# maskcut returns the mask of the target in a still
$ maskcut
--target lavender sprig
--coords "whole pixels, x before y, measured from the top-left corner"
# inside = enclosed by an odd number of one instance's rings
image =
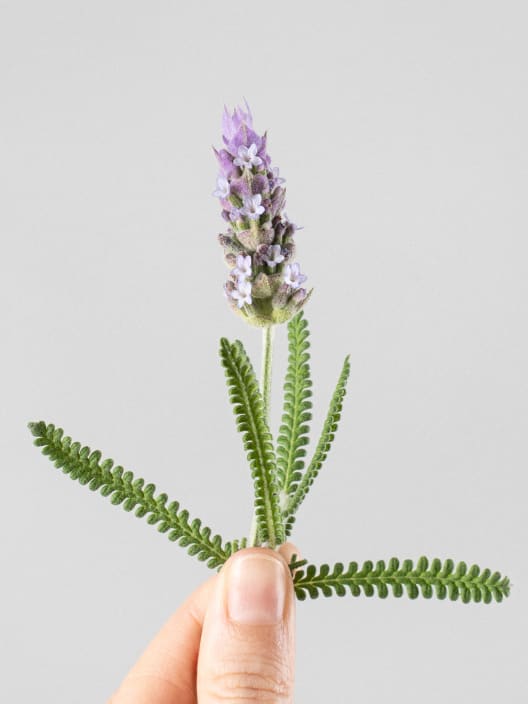
[[[233,552],[250,545],[278,548],[291,531],[298,511],[328,456],[340,421],[350,368],[349,360],[346,356],[312,459],[306,462],[312,406],[308,324],[303,309],[311,293],[304,288],[306,277],[294,257],[296,228],[284,214],[285,195],[284,180],[267,153],[266,135],[260,136],[254,131],[252,115],[247,104],[223,115],[223,148],[215,151],[220,167],[214,196],[219,198],[228,230],[219,237],[230,272],[224,288],[231,307],[247,322],[263,329],[262,369],[259,383],[250,360],[241,342],[221,339],[220,352],[238,430],[240,431],[254,484],[254,512],[249,538],[225,542],[199,519],[191,519],[188,511],[140,478],[72,439],[52,424],[41,422],[29,424],[37,446],[67,475],[149,522],[211,567],[220,567]],[[394,596],[424,597],[489,603],[492,599],[500,601],[509,594],[510,581],[497,572],[449,559],[388,560],[366,561],[361,568],[356,562],[317,566],[292,558],[290,565],[297,598],[347,594],[386,597],[391,589]],[[271,388],[273,326],[287,321],[288,325],[288,366],[285,380],[283,414],[276,444],[269,427]]]

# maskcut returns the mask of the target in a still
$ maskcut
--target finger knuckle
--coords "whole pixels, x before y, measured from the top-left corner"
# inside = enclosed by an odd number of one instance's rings
[[[233,702],[240,704],[253,704],[257,702],[265,704],[288,704],[293,701],[293,686],[292,675],[285,667],[284,663],[267,658],[259,658],[258,661],[245,662],[239,659],[235,662],[227,663],[222,667],[213,672],[209,680],[208,693],[211,701],[220,703]]]

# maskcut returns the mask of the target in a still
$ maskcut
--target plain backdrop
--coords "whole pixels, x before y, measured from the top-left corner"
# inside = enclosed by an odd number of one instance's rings
[[[217,355],[219,337],[242,338],[258,368],[261,336],[228,310],[221,288],[227,272],[216,237],[224,228],[213,192],[217,170],[211,146],[220,143],[221,109],[249,99],[258,132],[269,129],[269,153],[288,183],[287,214],[299,225],[297,258],[315,290],[306,312],[311,328],[316,436],[344,356],[350,352],[352,369],[340,430],[324,470],[299,513],[294,539],[310,562],[429,556],[476,562],[512,577],[511,599],[491,606],[420,600],[332,598],[298,605],[297,701],[311,703],[525,702],[528,618],[526,542],[528,381],[527,190],[527,5],[521,1],[281,2],[73,1],[0,2],[0,162],[1,624],[2,702],[104,703],[146,644],[181,601],[210,574],[206,568],[147,525],[62,475],[32,445],[26,421],[44,419],[148,479],[228,539],[248,533],[251,514],[251,484]],[[277,432],[286,355],[286,330],[276,331],[272,420]]]

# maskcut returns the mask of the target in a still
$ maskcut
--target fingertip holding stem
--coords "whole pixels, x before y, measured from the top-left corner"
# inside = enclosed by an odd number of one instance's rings
[[[249,625],[270,625],[277,624],[283,619],[285,603],[287,574],[283,561],[274,556],[250,552],[237,560],[229,566],[226,578],[227,610],[229,619],[234,622]]]
[[[257,547],[242,550],[232,555],[221,570],[218,583],[206,613],[202,635],[198,665],[198,699],[208,704],[224,701],[252,699],[266,701],[293,702],[295,603],[292,580],[287,561],[279,551]]]

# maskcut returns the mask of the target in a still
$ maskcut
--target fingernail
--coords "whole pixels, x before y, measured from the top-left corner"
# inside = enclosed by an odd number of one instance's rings
[[[279,559],[266,555],[251,554],[237,559],[229,568],[227,578],[227,606],[229,618],[233,621],[243,624],[252,625],[270,625],[279,623],[283,617],[286,590],[284,565]]]

